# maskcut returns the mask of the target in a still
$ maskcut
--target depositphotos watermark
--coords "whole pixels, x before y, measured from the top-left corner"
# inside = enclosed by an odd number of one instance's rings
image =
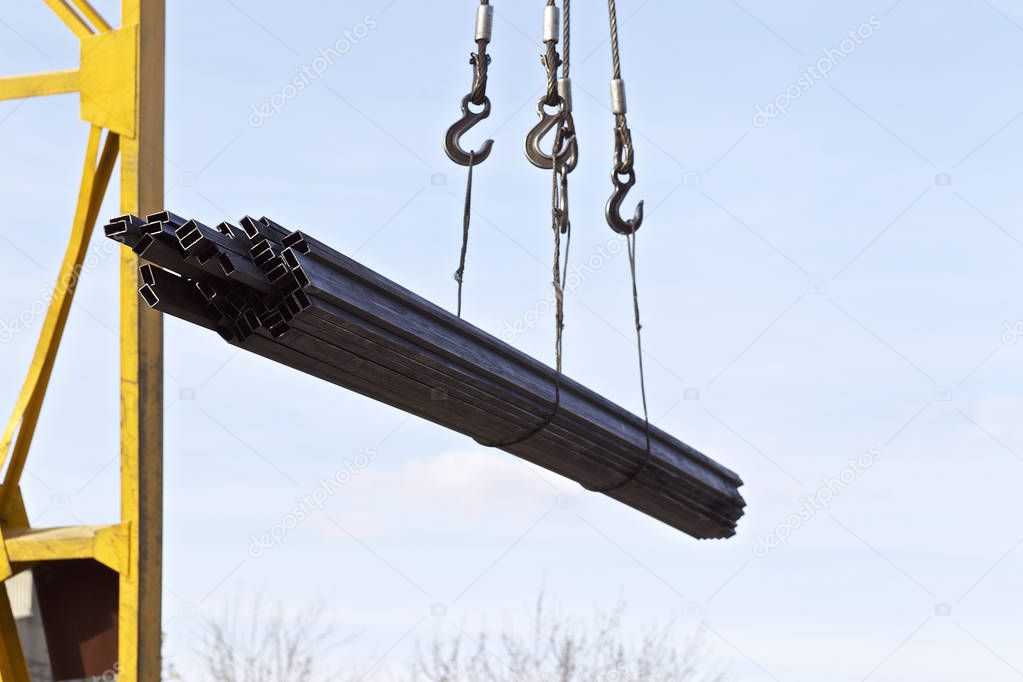
[[[565,280],[565,293],[572,293],[586,281],[609,263],[626,248],[626,237],[616,236],[601,244],[582,262],[573,262],[568,265]],[[536,301],[531,308],[517,318],[503,321],[502,339],[510,343],[523,334],[534,331],[541,320],[555,309],[556,302],[554,291],[549,291],[545,297]]]
[[[317,55],[312,61],[297,69],[295,77],[283,85],[281,89],[264,102],[258,104],[252,103],[248,123],[254,128],[259,128],[269,119],[281,114],[288,103],[318,80],[322,79],[328,70],[343,58],[372,31],[379,26],[373,15],[366,15],[362,21],[344,30],[342,37],[338,38],[335,43],[327,47],[319,46],[316,51]]]
[[[871,15],[867,21],[848,31],[846,38],[841,41],[837,47],[826,48],[822,49],[823,55],[815,63],[800,69],[799,76],[794,82],[765,105],[756,104],[752,122],[756,128],[765,128],[773,120],[787,114],[792,104],[812,89],[821,81],[829,79],[832,71],[882,28],[882,23],[877,16]]]
[[[113,666],[105,671],[100,676],[94,676],[89,678],[90,682],[117,682],[119,675],[119,663],[115,662]]]
[[[591,678],[591,682],[627,682],[634,679],[640,679],[633,676],[632,672],[625,661],[619,661],[618,663],[604,671],[599,672]]]
[[[1003,343],[1008,346],[1015,346],[1023,336],[1023,319],[1012,322],[1007,321],[1003,322],[1003,329],[1001,338]]]
[[[114,242],[104,239],[88,251],[82,263],[63,275],[58,281],[51,282],[44,288],[43,292],[22,309],[12,318],[0,321],[0,345],[8,345],[17,335],[31,330],[36,320],[45,315],[55,294],[64,293],[76,286],[82,275],[96,269],[112,255],[118,252],[118,245]]]
[[[251,534],[248,555],[255,559],[261,558],[267,550],[282,546],[288,534],[317,513],[323,511],[331,498],[347,486],[356,476],[367,468],[379,455],[373,447],[367,447],[350,460],[346,460],[330,477],[319,477],[315,488],[295,499],[295,506],[276,523],[260,535]]]
[[[842,492],[850,487],[883,457],[883,452],[877,445],[873,445],[855,458],[849,458],[847,465],[837,476],[822,478],[822,484],[816,491],[800,499],[800,505],[785,520],[764,536],[757,534],[753,552],[755,558],[762,559],[775,549],[788,544],[792,536],[807,522],[820,513],[829,510],[834,500],[840,496]]]

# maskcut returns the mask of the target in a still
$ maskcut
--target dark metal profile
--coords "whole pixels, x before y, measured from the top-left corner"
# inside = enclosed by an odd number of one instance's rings
[[[299,231],[289,231],[266,218],[243,217],[240,229],[213,229],[164,211],[143,221],[128,215],[114,220],[105,229],[106,236],[132,247],[151,262],[144,267],[141,297],[153,308],[214,331],[236,346],[490,444],[607,495],[697,538],[731,537],[746,505],[738,490],[742,482],[736,474],[662,430],[652,426],[649,457],[644,420],[576,382],[562,377],[558,401],[553,369]]]

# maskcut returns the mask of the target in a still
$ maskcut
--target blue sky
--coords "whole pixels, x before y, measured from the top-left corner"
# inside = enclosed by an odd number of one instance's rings
[[[717,661],[741,680],[1013,680],[1023,676],[1023,653],[1018,642],[1023,531],[1016,502],[1023,475],[1020,267],[1023,246],[1016,152],[1023,142],[1023,11],[1007,0],[815,2],[621,0],[623,55],[637,154],[637,197],[648,202],[638,253],[651,414],[662,427],[742,474],[749,507],[737,538],[699,543],[598,495],[429,424],[230,348],[211,335],[171,319],[167,323],[165,613],[169,655],[184,668],[192,664],[200,619],[239,594],[258,591],[297,607],[322,599],[340,630],[361,632],[343,653],[379,678],[407,661],[417,640],[520,620],[540,589],[569,616],[628,601],[630,628],[669,624],[678,641],[701,631]],[[464,171],[449,164],[440,143],[468,87],[474,4],[380,0],[292,4],[214,0],[171,3],[168,13],[166,207],[211,222],[252,213],[302,228],[435,302],[453,306]],[[465,307],[468,319],[497,335],[528,320],[512,343],[545,360],[551,357],[553,319],[547,312],[550,180],[520,152],[543,80],[538,38],[543,3],[497,2],[490,89],[494,113],[478,132],[496,139],[494,154],[477,172]],[[86,138],[73,96],[0,104],[0,240],[1,406],[12,406],[42,319],[37,315],[62,255]],[[93,268],[83,281],[24,482],[34,525],[109,521],[117,514],[116,258],[97,240]],[[571,178],[575,260],[597,264],[573,288],[567,302],[566,372],[618,402],[639,409],[626,259],[603,220],[612,148],[606,8],[592,1],[574,7],[573,67],[582,162]],[[5,75],[74,65],[78,46],[42,3],[9,3],[0,8],[0,62]],[[300,498],[366,451],[374,457],[318,512],[256,558],[250,540],[282,522]],[[340,39],[351,44],[299,92],[284,87]],[[253,117],[265,101],[282,105],[270,117]]]

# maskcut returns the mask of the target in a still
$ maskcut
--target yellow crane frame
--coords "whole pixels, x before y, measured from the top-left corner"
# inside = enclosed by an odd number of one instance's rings
[[[0,491],[0,581],[40,563],[91,558],[117,572],[119,580],[117,678],[121,682],[157,682],[160,678],[162,531],[163,332],[161,316],[138,303],[138,259],[127,247],[120,250],[121,521],[115,525],[30,529],[19,486],[90,239],[119,154],[122,213],[144,214],[162,209],[163,192],[165,0],[122,0],[120,27],[114,28],[85,0],[43,0],[80,42],[80,65],[74,70],[0,78],[0,100],[79,92],[82,119],[90,125],[84,168],[68,246],[28,374],[0,443],[0,467],[5,466]],[[30,682],[6,590],[0,589],[0,682]]]

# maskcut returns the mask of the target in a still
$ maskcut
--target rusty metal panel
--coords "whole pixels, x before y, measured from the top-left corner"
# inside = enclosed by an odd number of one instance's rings
[[[49,652],[54,682],[95,678],[110,679],[117,669],[119,577],[117,573],[93,560],[52,561],[34,568],[38,600]]]

